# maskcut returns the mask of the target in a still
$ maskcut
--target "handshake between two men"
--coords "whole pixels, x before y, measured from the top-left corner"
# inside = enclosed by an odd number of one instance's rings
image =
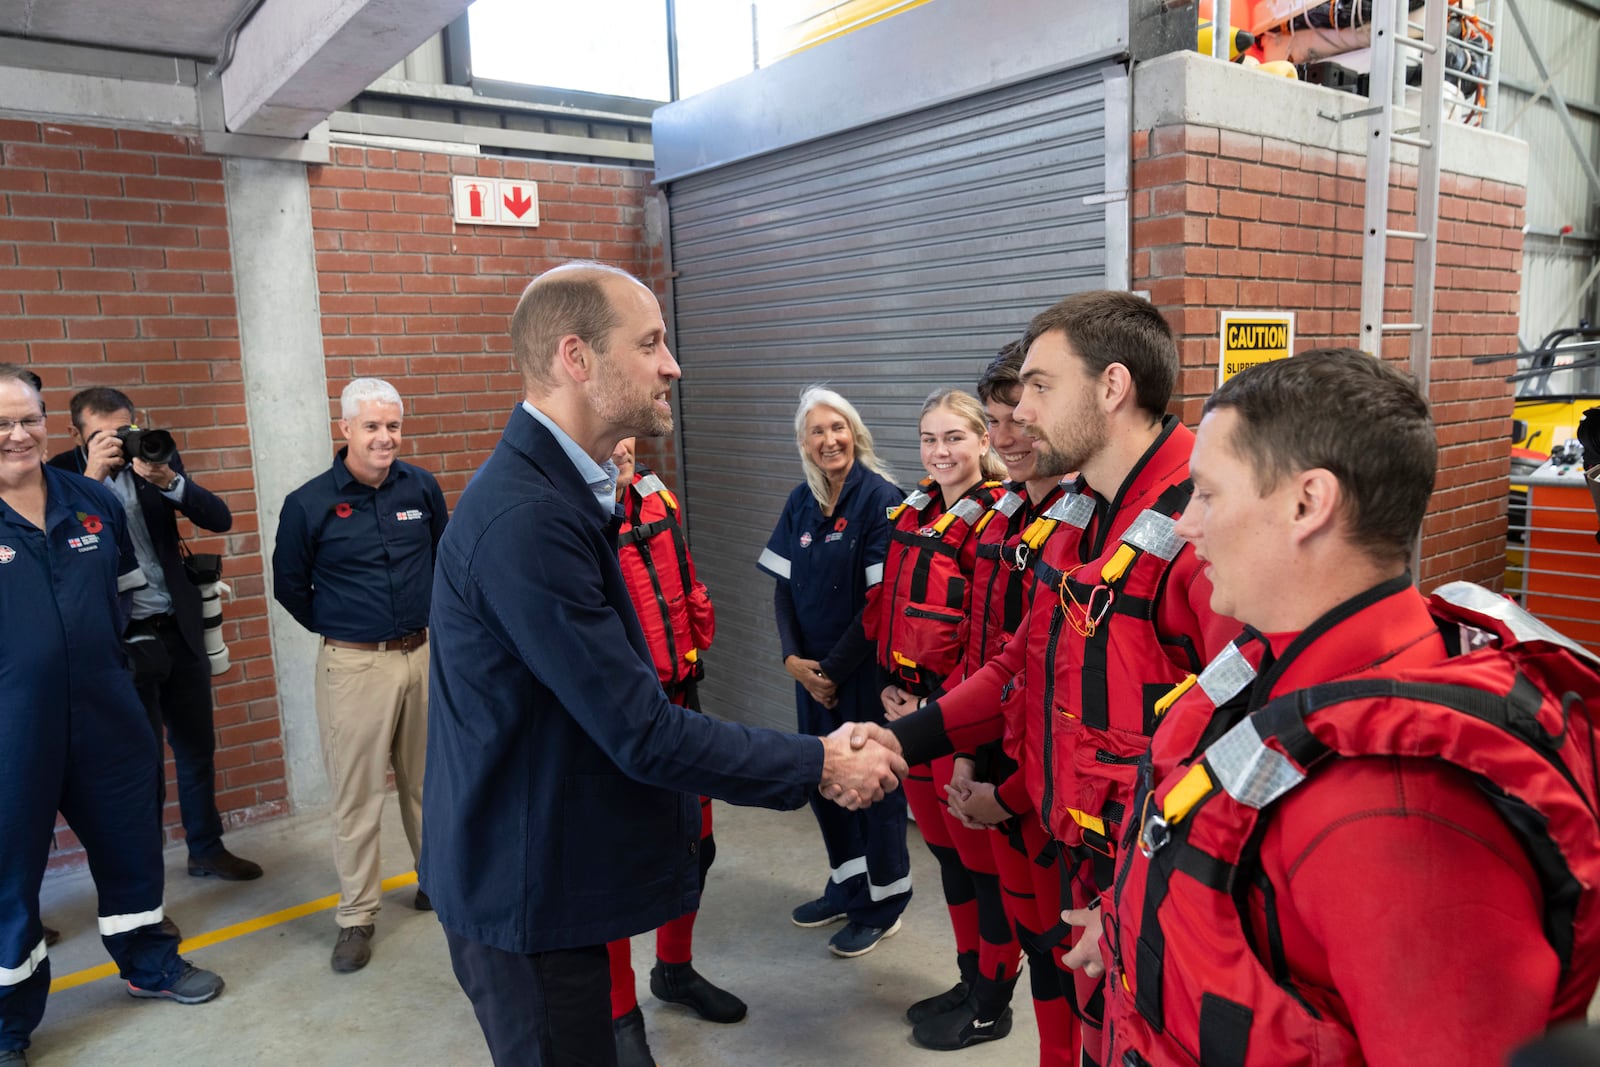
[[[823,796],[834,801],[847,810],[864,809],[898,788],[907,773],[907,765],[900,753],[900,743],[891,731],[879,724],[846,722],[822,739],[824,750],[824,763],[819,789]]]

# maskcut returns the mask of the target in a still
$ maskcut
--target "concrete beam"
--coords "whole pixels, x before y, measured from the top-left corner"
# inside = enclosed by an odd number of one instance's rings
[[[267,0],[240,33],[234,61],[221,75],[227,131],[254,135],[299,138],[342,106],[465,10],[470,0]]]
[[[124,127],[189,133],[199,127],[199,108],[195,86],[176,79],[166,85],[120,77],[33,69],[0,65],[0,116],[25,119],[119,125]]]
[[[301,163],[229,158],[224,169],[248,422],[252,432],[252,461],[264,560],[269,558],[283,502],[288,493],[327,467],[330,458],[323,449],[328,437],[329,410],[307,174]],[[269,622],[291,804],[298,811],[324,804],[329,797],[314,701],[314,675],[318,641],[273,600],[269,602]]]

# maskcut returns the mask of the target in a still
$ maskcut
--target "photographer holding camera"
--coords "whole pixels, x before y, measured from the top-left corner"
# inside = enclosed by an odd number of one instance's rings
[[[231,854],[222,843],[223,826],[215,803],[214,732],[210,661],[206,650],[201,594],[185,568],[176,519],[181,512],[199,529],[221,534],[232,527],[232,515],[225,502],[187,476],[170,434],[137,428],[132,401],[118,389],[95,387],[78,392],[71,400],[72,437],[77,447],[52,458],[49,464],[102,482],[123,501],[137,559],[148,585],[132,594],[132,618],[124,638],[137,690],[151,723],[159,749],[163,728],[174,753],[180,809],[189,851],[188,874],[237,881],[260,878],[261,866]],[[160,792],[165,801],[164,775]]]

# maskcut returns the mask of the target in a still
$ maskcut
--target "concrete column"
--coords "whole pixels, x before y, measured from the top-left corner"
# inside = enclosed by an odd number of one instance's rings
[[[269,627],[283,734],[289,798],[296,811],[324,804],[330,799],[314,705],[314,675],[317,641],[271,598],[270,558],[282,504],[288,493],[327,467],[329,409],[306,167],[298,163],[229,158],[224,170],[239,322],[246,407],[253,448],[253,463],[263,557],[268,561]]]

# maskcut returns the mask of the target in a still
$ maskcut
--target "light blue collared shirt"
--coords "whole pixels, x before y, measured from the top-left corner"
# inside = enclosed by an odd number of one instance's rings
[[[616,511],[616,482],[619,471],[609,459],[603,464],[597,464],[571,437],[546,415],[525,399],[521,405],[523,409],[551,432],[594,496],[604,516],[609,520]]]

